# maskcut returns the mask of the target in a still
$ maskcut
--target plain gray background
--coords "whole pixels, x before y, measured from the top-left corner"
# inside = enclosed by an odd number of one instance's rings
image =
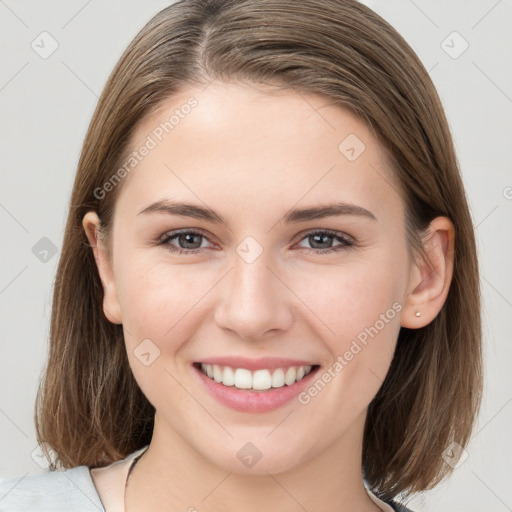
[[[1,144],[0,222],[2,241],[0,276],[1,346],[0,369],[0,477],[42,473],[33,422],[33,407],[37,385],[45,364],[53,282],[71,190],[82,141],[98,97],[109,74],[127,44],[145,23],[170,2],[133,0],[47,2],[0,0],[2,64],[0,72]],[[409,505],[417,512],[496,511],[512,510],[511,426],[512,422],[511,333],[512,301],[511,243],[512,199],[511,145],[512,125],[512,0],[447,1],[405,0],[364,2],[388,20],[415,49],[437,86],[452,130],[476,228],[482,272],[486,382],[484,405],[464,463],[438,488],[412,500]]]

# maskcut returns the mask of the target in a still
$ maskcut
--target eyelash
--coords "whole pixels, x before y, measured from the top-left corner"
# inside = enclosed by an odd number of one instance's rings
[[[356,243],[347,237],[338,232],[326,229],[322,229],[318,230],[313,230],[306,233],[299,239],[297,243],[313,235],[330,236],[343,244],[334,248],[319,249],[311,248],[304,248],[319,254],[335,253],[342,250],[346,250],[355,247]],[[207,236],[201,230],[197,229],[195,230],[185,230],[169,232],[159,239],[157,245],[163,246],[166,245],[168,250],[173,253],[182,254],[196,254],[202,251],[202,248],[194,249],[187,249],[177,248],[169,244],[169,242],[181,235],[191,234],[194,235],[199,235],[208,240]]]

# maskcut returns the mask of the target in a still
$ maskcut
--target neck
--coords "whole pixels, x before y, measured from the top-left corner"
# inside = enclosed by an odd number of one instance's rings
[[[126,512],[137,511],[181,510],[192,512],[236,511],[255,512],[266,510],[341,512],[356,511],[366,512],[380,510],[369,498],[364,487],[361,474],[361,459],[362,437],[365,415],[360,416],[342,437],[312,458],[308,459],[284,471],[275,472],[259,469],[257,463],[244,474],[216,465],[184,441],[157,413],[151,444],[131,473],[126,495]]]

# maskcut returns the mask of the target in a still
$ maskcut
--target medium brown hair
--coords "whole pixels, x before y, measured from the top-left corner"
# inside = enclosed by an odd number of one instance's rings
[[[188,86],[218,81],[278,85],[298,92],[319,94],[356,115],[371,129],[390,156],[405,205],[409,244],[421,251],[421,237],[435,216],[447,216],[456,227],[453,277],[446,301],[437,317],[423,329],[400,329],[395,355],[385,381],[369,407],[363,441],[363,473],[371,489],[383,498],[430,489],[452,469],[442,460],[442,453],[452,441],[467,446],[481,399],[481,324],[479,275],[473,226],[447,121],[433,83],[418,57],[397,31],[370,9],[352,0],[182,0],[166,8],[152,18],[129,45],[109,77],[92,118],[80,156],[54,289],[48,365],[38,391],[35,418],[38,441],[48,443],[57,457],[51,467],[105,466],[150,443],[155,410],[138,387],[128,363],[122,328],[107,321],[102,308],[103,289],[92,252],[82,226],[83,216],[92,209],[98,213],[103,230],[108,233],[121,183],[101,199],[93,193],[110,179],[128,153],[134,130],[169,97]]]

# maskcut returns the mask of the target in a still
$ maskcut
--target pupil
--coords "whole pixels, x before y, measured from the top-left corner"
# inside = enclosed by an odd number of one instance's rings
[[[318,235],[312,235],[314,240],[315,240],[314,243],[316,243],[319,241],[320,244],[324,243],[328,243],[329,239],[330,239],[330,235],[320,235],[316,234]],[[330,246],[328,245],[327,245],[328,247]]]
[[[181,240],[179,240],[185,243],[183,245],[187,248],[199,248],[197,247],[190,247],[190,245],[194,245],[194,241],[193,240],[194,238],[198,239],[202,236],[201,235],[188,233],[188,234],[181,235]],[[200,245],[200,240],[199,242],[199,247]],[[197,245],[197,241],[196,239],[196,243]]]

